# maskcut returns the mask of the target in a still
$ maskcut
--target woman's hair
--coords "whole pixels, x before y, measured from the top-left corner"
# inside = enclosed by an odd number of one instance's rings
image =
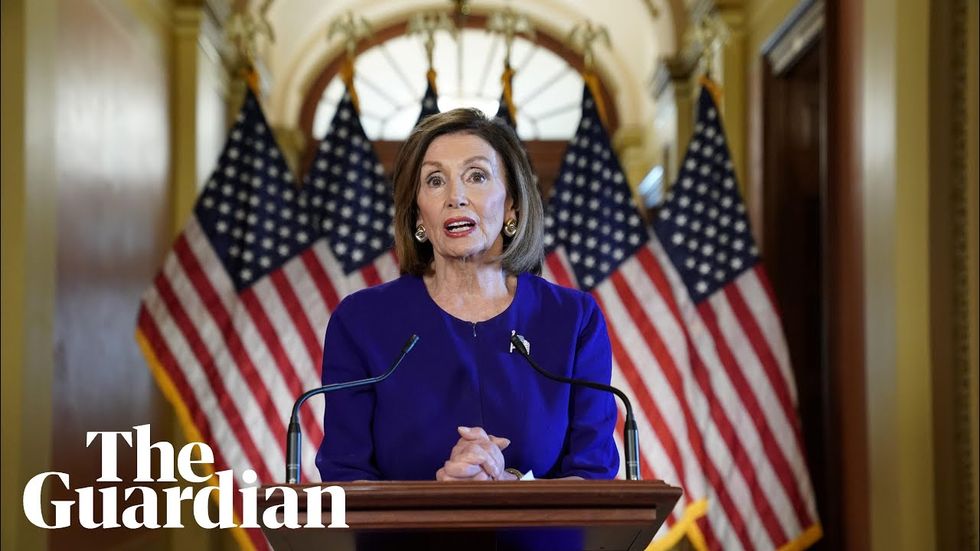
[[[544,219],[542,202],[526,152],[513,129],[500,119],[488,119],[480,110],[460,108],[428,117],[416,127],[401,148],[396,160],[393,177],[394,193],[394,233],[396,250],[402,272],[421,276],[428,272],[434,255],[431,242],[419,243],[414,237],[418,215],[417,195],[420,184],[421,164],[430,145],[437,137],[450,134],[469,134],[482,138],[495,150],[505,171],[507,194],[512,199],[518,222],[518,230],[513,238],[504,237],[504,250],[499,259],[504,270],[509,273],[538,272],[543,258],[543,237]]]

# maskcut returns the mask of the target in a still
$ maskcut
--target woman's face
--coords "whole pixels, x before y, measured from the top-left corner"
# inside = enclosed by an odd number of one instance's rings
[[[470,259],[486,255],[499,256],[503,250],[503,239],[501,231],[505,218],[514,216],[512,199],[508,197],[503,166],[495,149],[483,139],[472,134],[457,133],[439,136],[430,144],[421,164],[419,190],[416,198],[419,211],[419,222],[424,226],[435,255],[445,260]]]

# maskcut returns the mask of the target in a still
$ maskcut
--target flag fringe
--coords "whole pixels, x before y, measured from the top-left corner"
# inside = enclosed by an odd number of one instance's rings
[[[680,541],[683,536],[687,535],[696,549],[700,551],[706,550],[703,537],[697,527],[696,521],[707,513],[709,503],[705,497],[689,504],[678,522],[668,530],[664,536],[656,539],[649,544],[645,551],[665,551],[671,549]]]
[[[667,551],[675,547],[682,537],[686,536],[690,542],[692,547],[698,551],[707,551],[708,547],[696,521],[707,514],[709,506],[707,498],[703,498],[688,505],[680,519],[667,533],[651,542],[645,551]],[[778,548],[778,551],[801,551],[811,546],[823,536],[822,529],[820,523],[815,523],[806,529],[795,539]]]
[[[502,88],[502,95],[504,99],[506,108],[516,128],[516,107],[513,102],[512,91],[512,80],[515,72],[507,62],[501,78]]]
[[[180,426],[189,442],[205,442],[194,424],[189,411],[171,379],[157,357],[153,348],[140,329],[136,329],[135,338],[147,364],[162,393],[175,409]],[[231,528],[232,535],[243,551],[258,551],[244,529],[240,527]],[[213,486],[218,486],[213,464],[204,464],[205,470],[210,476],[208,483]],[[212,493],[215,502],[218,503],[219,493]],[[237,525],[239,520],[236,512],[234,519]]]
[[[779,548],[779,551],[797,551],[805,549],[811,546],[823,536],[822,527],[819,523],[814,523],[800,534],[798,537]]]

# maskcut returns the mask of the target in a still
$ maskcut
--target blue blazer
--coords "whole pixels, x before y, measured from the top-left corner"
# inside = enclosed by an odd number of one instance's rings
[[[315,460],[323,481],[374,480],[431,480],[443,465],[459,437],[456,426],[481,426],[490,434],[511,439],[511,443],[503,452],[507,466],[526,472],[532,469],[538,479],[577,476],[589,479],[614,478],[618,470],[619,457],[613,436],[617,411],[612,394],[551,381],[534,371],[509,343],[513,330],[525,337],[538,364],[552,373],[609,384],[611,375],[611,350],[603,315],[590,294],[558,286],[530,274],[520,274],[513,302],[506,310],[490,320],[474,323],[451,317],[432,300],[421,278],[409,275],[346,297],[331,316],[325,336],[322,376],[324,385],[375,376],[387,371],[410,335],[417,334],[421,339],[394,374],[375,386],[327,394],[324,418],[324,437]]]

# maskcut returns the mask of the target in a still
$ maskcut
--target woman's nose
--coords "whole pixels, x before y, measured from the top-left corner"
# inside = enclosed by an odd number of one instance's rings
[[[447,197],[447,207],[452,208],[456,208],[468,205],[468,201],[466,197],[466,190],[463,182],[454,179],[449,185],[449,193]]]

